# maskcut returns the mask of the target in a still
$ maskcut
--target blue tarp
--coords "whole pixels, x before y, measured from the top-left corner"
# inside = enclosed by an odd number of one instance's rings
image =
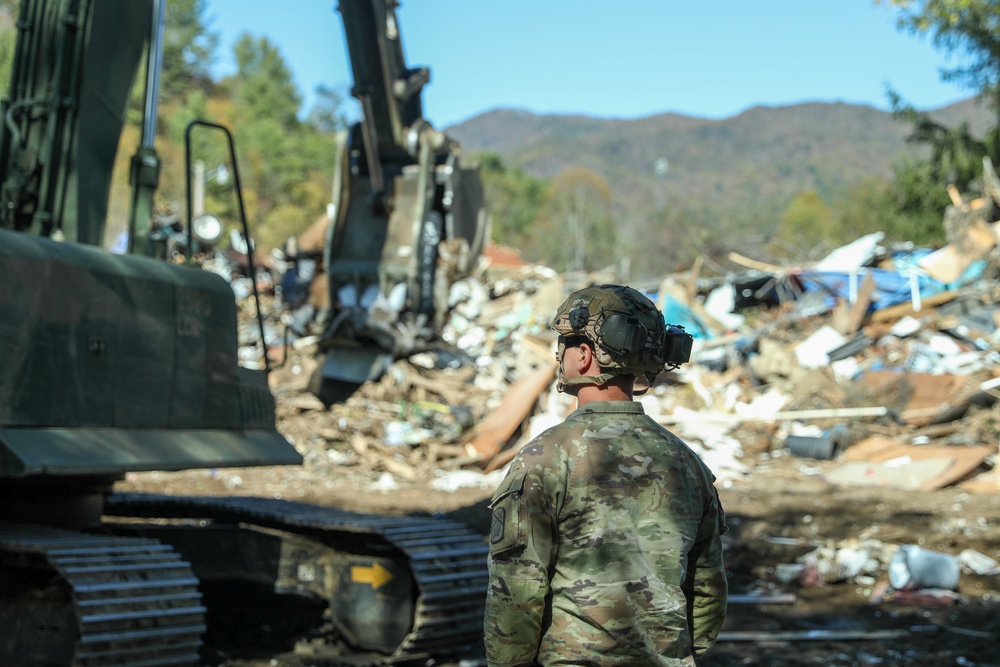
[[[893,253],[891,260],[895,271],[902,274],[908,274],[912,272],[920,272],[919,263],[922,259],[936,251],[929,249],[918,249],[913,251]],[[988,261],[982,260],[973,261],[955,282],[945,284],[945,290],[952,290],[976,281],[981,277],[988,265]]]
[[[796,274],[806,291],[821,291],[828,294],[831,306],[839,299],[850,301],[862,284],[867,274],[871,274],[875,281],[875,289],[872,294],[870,309],[876,310],[902,303],[913,301],[915,292],[921,299],[944,291],[948,291],[977,280],[983,273],[987,265],[985,261],[974,261],[955,283],[944,283],[930,277],[917,266],[921,258],[934,251],[928,249],[894,254],[892,260],[895,270],[871,268],[849,273],[841,272],[804,270]]]
[[[667,324],[682,326],[694,339],[710,339],[712,335],[709,329],[689,307],[665,293],[663,297],[664,302],[662,308],[664,319]],[[655,303],[659,304],[660,295],[656,293],[648,293],[645,295]]]
[[[839,272],[803,271],[797,275],[805,291],[820,291],[829,295],[831,306],[838,300],[851,301],[864,281],[866,274],[871,274],[875,281],[875,288],[871,296],[871,308],[876,310],[901,303],[910,302],[913,298],[915,288],[921,298],[945,291],[945,285],[926,276],[912,273],[908,276],[882,269],[869,269],[853,274]]]

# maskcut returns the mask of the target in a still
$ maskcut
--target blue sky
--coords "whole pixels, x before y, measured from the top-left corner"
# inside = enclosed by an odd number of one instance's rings
[[[841,101],[888,108],[886,85],[891,85],[907,101],[922,109],[932,109],[970,96],[970,91],[940,81],[939,69],[957,64],[924,37],[897,30],[894,10],[869,0],[566,0],[401,0],[398,15],[407,64],[431,68],[431,80],[423,94],[425,116],[439,129],[496,108],[517,108],[539,113],[576,113],[608,118],[635,118],[668,112],[707,118],[726,118],[756,105],[781,106],[807,101]],[[216,73],[232,73],[231,46],[242,32],[267,36],[282,52],[308,107],[317,84],[332,87],[347,98],[349,111],[356,114],[357,104],[349,96],[351,73],[337,0],[207,0],[206,23],[221,36]]]

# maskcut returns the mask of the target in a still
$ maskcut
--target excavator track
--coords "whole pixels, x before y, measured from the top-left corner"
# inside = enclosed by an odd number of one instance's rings
[[[355,647],[345,654],[310,651],[310,658],[332,664],[369,665],[412,664],[482,655],[482,621],[488,577],[486,565],[487,547],[483,537],[461,523],[434,517],[368,515],[291,501],[254,497],[210,497],[139,494],[113,494],[107,498],[105,514],[121,517],[209,522],[213,525],[238,525],[323,545],[338,553],[333,566],[318,552],[295,566],[296,573],[325,568],[334,570],[333,581],[322,590],[334,615],[362,635],[388,611],[409,608],[412,617],[403,620],[405,626],[388,645]],[[344,608],[371,595],[374,607],[345,612]],[[394,579],[395,590],[388,584],[380,588],[379,572]],[[318,578],[314,571],[307,579]]]
[[[18,665],[70,665],[80,667],[127,665],[134,667],[180,667],[195,664],[206,627],[198,583],[189,566],[170,547],[149,539],[127,538],[40,527],[11,525],[0,527],[0,580],[2,587],[0,611],[5,638],[0,640],[5,655],[18,655]],[[31,587],[43,581],[45,586]]]

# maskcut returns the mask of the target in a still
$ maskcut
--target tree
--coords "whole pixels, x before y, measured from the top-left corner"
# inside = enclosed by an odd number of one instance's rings
[[[596,173],[584,167],[569,167],[560,172],[549,185],[541,221],[533,230],[533,247],[539,247],[557,270],[590,271],[606,266],[615,260],[615,234],[611,217],[612,192],[606,182]]]
[[[939,181],[956,185],[963,188],[981,175],[983,157],[988,156],[996,163],[1000,153],[1000,126],[995,126],[981,138],[973,137],[967,122],[950,129],[935,121],[926,113],[920,112],[902,102],[898,94],[890,93],[895,115],[911,125],[913,129],[907,141],[929,146],[931,150],[929,161],[932,177]]]
[[[16,24],[18,9],[16,0],[0,0],[0,95],[6,96],[10,83],[10,79],[13,63],[14,51],[17,33]]]
[[[309,225],[323,209],[329,199],[335,146],[333,135],[299,120],[301,97],[292,80],[291,73],[277,47],[266,38],[243,34],[233,48],[238,72],[223,83],[223,89],[231,95],[232,116],[240,157],[240,166],[248,212],[258,228],[260,246],[280,245],[286,237],[297,233]]]
[[[795,248],[799,256],[806,256],[816,247],[822,245],[834,246],[839,237],[838,219],[816,190],[805,190],[793,198],[780,218],[777,239],[787,247]]]
[[[660,208],[649,213],[647,217],[639,222],[638,227],[630,239],[632,259],[632,272],[638,276],[657,276],[682,271],[690,267],[698,256],[703,254],[709,231],[708,225],[696,224],[689,212],[677,205]]]
[[[349,127],[349,123],[343,110],[344,98],[335,90],[326,86],[321,85],[316,88],[316,101],[308,114],[308,123],[319,132],[333,135],[340,131],[345,130]]]
[[[901,241],[907,240],[920,244],[935,244],[944,242],[945,235],[942,223],[944,213],[950,201],[945,185],[935,175],[934,165],[927,161],[911,159],[900,162],[894,168],[894,178],[891,190],[892,201],[895,207],[895,212],[901,219],[894,220],[895,226],[887,226],[886,233]]]
[[[990,99],[992,108],[1000,108],[1000,6],[993,0],[876,0],[876,4],[886,4],[899,9],[898,26],[916,34],[931,33],[935,45],[949,52],[960,54],[965,60],[964,64],[940,71],[943,80],[959,83]]]
[[[966,190],[982,176],[982,158],[989,156],[996,164],[1000,155],[1000,6],[993,0],[876,0],[876,4],[886,4],[898,9],[898,26],[917,34],[930,33],[937,46],[962,57],[962,65],[940,71],[943,80],[956,82],[972,90],[993,109],[997,120],[984,137],[973,137],[967,124],[949,129],[904,102],[894,90],[889,92],[895,115],[913,127],[909,141],[930,147],[930,155],[927,160],[907,162],[896,166],[892,194],[896,201],[896,213],[911,222],[909,235],[912,241],[942,239],[941,221],[948,203],[946,187],[951,184]]]
[[[211,83],[210,66],[214,61],[219,39],[217,33],[208,29],[204,21],[206,0],[170,0],[166,7],[160,94],[164,103],[184,97],[194,88],[206,89]]]
[[[165,7],[161,66],[158,96],[159,106],[168,113],[177,105],[183,105],[191,93],[207,92],[213,84],[210,72],[210,65],[214,60],[219,36],[208,29],[204,20],[205,0],[170,0]],[[133,86],[128,120],[135,124],[141,124],[146,92],[146,67],[144,62]]]
[[[867,234],[879,231],[885,233],[885,242],[909,242],[921,245],[939,245],[946,242],[941,213],[947,205],[948,195],[941,189],[934,186],[929,174],[929,163],[910,159],[894,166],[895,176],[892,181],[869,179],[857,185],[838,204],[838,221],[841,232],[839,242],[846,243]]]
[[[244,32],[233,47],[237,66],[237,73],[228,86],[238,107],[246,110],[246,115],[255,118],[267,118],[286,129],[294,128],[298,122],[297,114],[301,105],[301,96],[293,82],[291,73],[277,47],[266,37],[256,37]]]
[[[498,243],[514,247],[525,247],[532,226],[536,221],[543,204],[547,183],[542,180],[525,173],[520,167],[508,168],[498,154],[488,153],[478,156],[481,176],[484,185],[487,207],[491,218],[492,238]]]

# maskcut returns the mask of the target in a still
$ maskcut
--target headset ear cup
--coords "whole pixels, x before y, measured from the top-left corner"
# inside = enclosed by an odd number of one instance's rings
[[[616,313],[606,318],[601,322],[599,340],[606,349],[620,355],[627,355],[634,352],[638,352],[644,349],[648,337],[646,328],[636,317],[622,313]]]

